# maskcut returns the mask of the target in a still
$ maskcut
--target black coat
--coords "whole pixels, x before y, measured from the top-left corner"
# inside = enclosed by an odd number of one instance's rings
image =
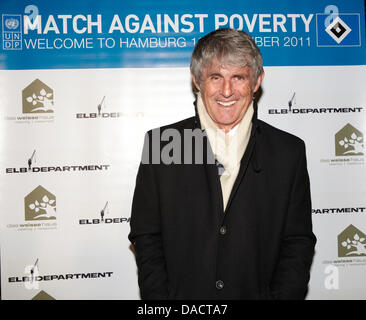
[[[257,109],[256,104],[250,140],[241,162],[240,170],[229,199],[227,207],[223,213],[222,195],[217,166],[213,164],[140,164],[136,184],[132,207],[130,240],[134,246],[138,271],[138,280],[142,299],[305,299],[316,238],[312,232],[310,188],[306,162],[305,146],[302,140],[256,119]],[[184,129],[200,128],[198,115],[160,129],[174,128],[183,135]]]

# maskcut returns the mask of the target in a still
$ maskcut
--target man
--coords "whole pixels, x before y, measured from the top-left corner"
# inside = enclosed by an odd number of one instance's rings
[[[200,39],[193,52],[191,62],[191,71],[196,97],[196,116],[159,129],[160,138],[158,147],[153,142],[154,131],[149,132],[145,141],[145,161],[141,163],[137,177],[132,209],[130,240],[135,248],[139,284],[142,299],[305,299],[316,238],[312,232],[310,191],[304,142],[298,138],[273,127],[257,119],[257,105],[253,98],[260,86],[264,76],[261,53],[252,38],[242,31],[227,29],[219,29]],[[172,142],[163,133],[173,130],[179,133],[183,142],[177,149],[170,146],[169,151],[181,152],[180,160],[169,162],[161,155],[160,162],[156,162],[156,148],[162,153]],[[205,143],[201,144],[196,141],[195,146],[187,139],[186,130],[198,130],[204,133]],[[201,151],[200,161],[189,162],[187,155],[191,150],[194,159]]]

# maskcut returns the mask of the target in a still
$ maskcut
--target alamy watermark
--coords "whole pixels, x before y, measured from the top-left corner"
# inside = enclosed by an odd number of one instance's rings
[[[209,129],[203,130],[198,128],[192,129],[184,129],[183,132],[173,128],[162,129],[158,128],[152,130],[145,135],[144,146],[141,160],[142,164],[163,164],[167,165],[176,164],[217,164],[216,159],[210,143],[215,143],[215,150],[223,150],[223,153],[228,157],[237,159],[240,145],[238,135],[230,135],[230,143],[225,142],[228,138],[224,131],[219,129]],[[209,142],[208,136],[212,137]]]
[[[325,268],[324,273],[327,274],[324,281],[324,286],[326,290],[338,290],[339,288],[339,268],[333,265],[327,265]]]

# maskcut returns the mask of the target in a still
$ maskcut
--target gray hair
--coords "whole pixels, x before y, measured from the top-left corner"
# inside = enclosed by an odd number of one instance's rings
[[[244,66],[248,65],[253,71],[255,82],[263,71],[263,61],[259,49],[251,36],[242,31],[234,29],[218,29],[199,39],[193,51],[190,64],[190,71],[199,85],[201,81],[201,75],[203,68],[209,66],[215,58],[222,64],[228,63],[239,66]]]

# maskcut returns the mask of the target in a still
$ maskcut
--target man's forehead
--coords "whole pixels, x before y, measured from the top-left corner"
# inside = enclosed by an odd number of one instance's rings
[[[202,72],[203,74],[222,73],[241,73],[250,74],[252,73],[252,69],[247,65],[244,66],[224,61],[225,62],[220,62],[217,60],[212,60],[211,63],[203,67]]]

